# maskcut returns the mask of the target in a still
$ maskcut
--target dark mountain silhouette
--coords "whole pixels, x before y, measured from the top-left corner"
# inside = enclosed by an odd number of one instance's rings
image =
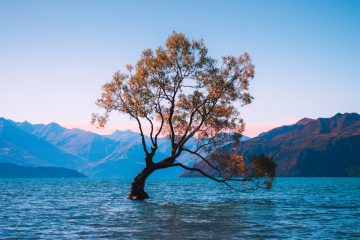
[[[30,167],[20,166],[15,164],[9,163],[0,163],[0,178],[88,178],[84,175],[74,170],[64,168],[56,167]]]
[[[349,113],[341,114],[339,113],[330,118],[320,118],[315,120],[306,118],[302,119],[295,124],[289,126],[285,126],[273,129],[245,142],[240,142],[238,153],[243,155],[247,158],[254,155],[264,154],[274,159],[277,164],[277,176],[304,176],[309,177],[313,176],[326,177],[360,176],[360,115],[356,113]],[[216,174],[205,162],[198,162],[196,166],[211,174]],[[195,172],[186,172],[181,176],[200,176]]]

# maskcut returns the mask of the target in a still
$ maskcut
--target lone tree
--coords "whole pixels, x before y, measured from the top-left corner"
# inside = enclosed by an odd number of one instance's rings
[[[244,123],[239,114],[238,107],[251,103],[252,97],[248,91],[249,81],[254,77],[254,67],[247,52],[238,57],[230,56],[223,57],[220,63],[208,55],[208,50],[203,41],[189,40],[183,33],[173,33],[167,39],[164,46],[160,46],[155,50],[145,49],[135,67],[127,64],[126,73],[117,71],[113,76],[112,81],[104,85],[101,97],[96,104],[106,111],[102,114],[93,114],[92,123],[104,128],[110,112],[115,111],[126,114],[137,122],[141,137],[143,150],[145,154],[145,168],[134,178],[128,197],[130,199],[144,199],[150,197],[144,190],[146,180],[154,171],[171,167],[181,167],[187,170],[196,171],[213,180],[227,185],[235,189],[232,183],[239,182],[246,182],[263,179],[266,186],[271,186],[275,167],[271,159],[258,157],[255,161],[245,161],[243,157],[236,154],[236,147],[219,155],[215,149],[237,141],[244,129]],[[218,171],[217,175],[211,175],[200,169],[182,164],[176,160],[184,151],[204,161],[212,168]],[[167,136],[171,145],[171,153],[166,158],[156,162],[154,156],[158,150],[158,142],[159,136]],[[144,124],[148,125],[150,129],[150,145],[145,139]],[[196,147],[191,148],[187,147],[187,142],[191,139],[197,142]]]

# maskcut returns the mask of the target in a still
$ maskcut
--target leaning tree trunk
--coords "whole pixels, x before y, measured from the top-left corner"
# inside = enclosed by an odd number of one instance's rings
[[[149,167],[145,167],[134,179],[131,185],[131,188],[129,193],[127,197],[127,199],[136,200],[141,200],[149,198],[149,195],[145,192],[144,187],[145,189],[145,183],[147,178],[155,169]]]

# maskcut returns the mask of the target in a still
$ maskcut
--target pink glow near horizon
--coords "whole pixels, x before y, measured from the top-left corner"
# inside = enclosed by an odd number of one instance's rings
[[[125,131],[126,130],[131,130],[137,132],[139,132],[137,124],[133,123],[113,124],[115,123],[109,124],[103,129],[99,129],[89,123],[81,123],[77,124],[63,124],[63,126],[70,129],[73,128],[77,128],[88,131],[97,133],[103,135],[107,135],[112,133],[117,130]],[[255,137],[261,133],[268,131],[272,129],[280,126],[293,124],[300,119],[294,118],[287,118],[279,121],[273,124],[247,124],[244,133],[244,135],[251,137]],[[146,135],[150,135],[150,126],[144,124],[143,129]]]
[[[63,124],[63,126],[70,129],[73,128],[78,128],[83,130],[97,133],[103,135],[107,135],[112,133],[117,130],[121,130],[122,131],[127,130],[131,130],[137,132],[139,131],[137,125],[133,124],[109,124],[104,128],[97,128],[91,124],[89,123],[80,123],[78,124]],[[146,133],[148,132],[146,131],[145,131]]]
[[[288,118],[282,119],[272,124],[247,124],[244,133],[244,135],[251,137],[255,137],[261,133],[268,131],[274,128],[279,127],[286,125],[290,125],[295,123],[299,120],[298,118],[290,117]]]

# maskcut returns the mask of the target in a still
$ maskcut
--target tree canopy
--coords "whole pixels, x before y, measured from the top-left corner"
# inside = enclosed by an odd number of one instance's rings
[[[145,154],[145,169],[136,177],[142,179],[142,191],[136,192],[133,188],[129,194],[130,198],[141,198],[148,195],[143,191],[146,177],[158,169],[179,166],[189,170],[199,171],[214,180],[226,183],[231,180],[248,179],[245,173],[247,166],[243,157],[232,153],[210,161],[206,156],[210,154],[215,157],[214,150],[221,146],[238,141],[244,129],[244,122],[238,109],[243,106],[251,103],[252,97],[248,89],[250,80],[254,77],[254,66],[251,61],[249,54],[245,53],[237,57],[233,56],[223,56],[220,62],[210,56],[203,40],[189,40],[183,33],[174,33],[169,36],[164,45],[154,50],[148,49],[144,50],[140,59],[135,66],[127,65],[125,72],[115,72],[112,80],[104,85],[101,97],[97,101],[97,105],[106,111],[102,114],[93,114],[92,122],[103,128],[108,120],[110,112],[115,111],[129,116],[137,122],[139,129]],[[184,152],[187,152],[207,162],[214,168],[218,168],[221,173],[218,177],[208,176],[199,169],[194,169],[175,160]],[[171,155],[158,162],[154,162],[153,158],[158,149],[158,140],[160,136],[167,136],[171,145]],[[145,141],[145,134],[144,125],[148,125],[150,129],[150,144]],[[197,145],[195,149],[189,149],[186,143],[191,139],[196,139]],[[138,185],[135,178],[133,185]]]

